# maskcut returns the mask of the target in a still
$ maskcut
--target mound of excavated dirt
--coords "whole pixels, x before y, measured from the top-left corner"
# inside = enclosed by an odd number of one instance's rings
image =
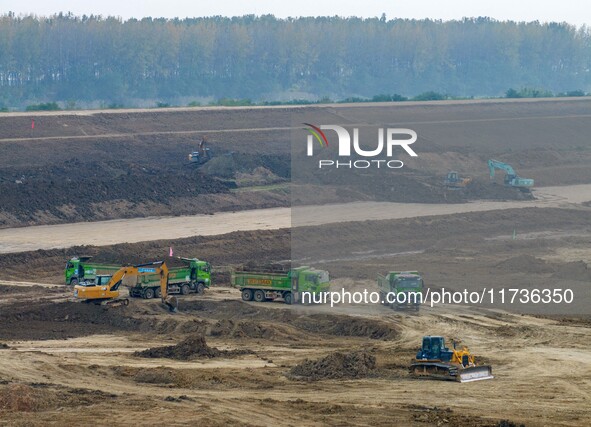
[[[140,369],[127,366],[115,366],[111,368],[116,376],[124,378],[128,377],[132,378],[135,382],[150,384],[177,384],[179,380],[180,374],[177,370],[163,367],[158,367],[146,370],[147,369]]]
[[[180,360],[191,360],[200,358],[231,357],[246,354],[252,354],[252,351],[246,350],[238,350],[224,351],[208,346],[203,335],[192,335],[175,345],[169,346],[151,348],[134,353],[136,356],[148,358],[166,358]]]
[[[268,169],[262,166],[256,168],[250,173],[241,172],[237,172],[235,182],[238,187],[243,187],[256,186],[267,185],[285,181],[285,180],[279,177]]]
[[[495,267],[504,271],[525,273],[527,274],[552,273],[553,278],[565,280],[586,281],[591,280],[591,270],[585,262],[581,261],[562,263],[550,263],[526,254],[510,258],[497,264]]]
[[[289,177],[290,159],[287,154],[271,155],[242,154],[216,157],[201,167],[187,162],[186,157],[188,150],[177,148],[176,155],[170,151],[172,147],[167,148],[160,158],[150,160],[144,156],[128,155],[132,150],[128,144],[100,141],[101,151],[119,152],[118,158],[100,161],[97,152],[65,161],[17,167],[12,164],[0,161],[0,193],[4,196],[0,211],[0,227],[24,225],[163,215],[194,214],[199,201],[206,195],[216,195],[221,197],[207,199],[205,212],[212,212],[224,209],[226,197],[230,196],[229,190],[236,187],[235,174],[240,172],[245,185],[257,185],[282,181]],[[235,197],[231,210],[240,209],[241,199]],[[39,145],[31,148],[35,151],[56,150]],[[260,202],[249,208],[257,208]]]
[[[554,273],[552,276],[553,278],[562,279],[566,279],[580,281],[591,281],[591,270],[585,262],[581,261],[575,261],[577,262],[572,262],[561,264],[556,268]]]
[[[365,351],[355,351],[357,352],[344,353],[338,352],[332,353],[325,357],[314,361],[307,360],[293,367],[289,372],[288,376],[292,379],[301,379],[309,381],[316,381],[326,379],[349,379],[362,378],[367,376],[375,369],[376,361],[376,357]]]
[[[309,332],[313,332],[337,336],[367,337],[371,339],[386,340],[396,338],[399,334],[398,328],[393,325],[380,321],[340,315],[316,314],[308,316],[301,316],[293,322],[294,326]]]
[[[495,267],[501,270],[513,272],[530,273],[550,273],[555,270],[543,260],[534,257],[530,255],[523,254],[518,256],[507,259],[495,265]]]

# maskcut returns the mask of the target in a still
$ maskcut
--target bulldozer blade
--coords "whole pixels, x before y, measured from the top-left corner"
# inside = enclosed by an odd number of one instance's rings
[[[469,382],[483,380],[493,379],[494,377],[492,374],[492,367],[487,365],[482,365],[484,366],[471,367],[460,370],[457,377],[460,382]]]

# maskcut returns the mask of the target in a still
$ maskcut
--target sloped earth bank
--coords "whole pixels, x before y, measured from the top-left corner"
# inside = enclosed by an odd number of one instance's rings
[[[323,226],[261,231],[236,232],[218,236],[200,236],[181,239],[106,246],[81,246],[65,249],[43,250],[0,255],[0,279],[62,284],[65,260],[76,255],[90,255],[95,262],[114,263],[138,263],[156,260],[164,260],[173,265],[179,261],[168,256],[170,246],[174,248],[175,256],[196,257],[210,261],[214,267],[214,284],[228,284],[231,267],[250,263],[261,264],[290,260],[292,256],[291,247],[293,234],[307,248],[306,259],[295,259],[295,263],[310,262],[320,265],[330,265],[331,276],[374,279],[376,270],[366,272],[364,265],[388,262],[388,255],[397,260],[404,256],[416,263],[420,263],[421,271],[432,271],[430,264],[421,262],[425,255],[447,259],[449,265],[444,269],[457,268],[452,265],[464,259],[471,261],[462,262],[462,268],[470,268],[470,264],[485,262],[494,277],[507,271],[543,274],[563,272],[567,277],[585,277],[585,271],[572,265],[561,271],[563,261],[572,262],[584,260],[590,264],[591,258],[571,258],[562,260],[551,252],[562,253],[564,246],[572,246],[571,251],[591,232],[589,221],[589,208],[564,209],[552,208],[524,208],[429,217],[351,223],[329,224]],[[351,261],[355,261],[355,271],[351,271]]]
[[[269,194],[252,194],[248,198],[246,194],[232,192],[237,186],[233,176],[239,172],[249,173],[260,167],[267,173],[267,179],[257,183],[262,185],[284,182],[289,176],[289,159],[285,156],[254,155],[244,154],[240,156],[240,163],[235,165],[227,177],[214,173],[206,173],[194,165],[177,162],[172,165],[144,163],[138,155],[116,161],[106,161],[92,160],[92,153],[89,160],[76,158],[58,165],[21,168],[9,166],[0,169],[0,191],[2,206],[0,213],[0,227],[121,218],[141,217],[152,215],[176,215],[283,206],[287,206],[288,196],[284,191],[273,191]]]
[[[235,187],[275,185],[291,179],[291,136],[301,125],[294,114],[320,115],[335,124],[370,123],[412,128],[420,136],[414,146],[420,157],[411,159],[404,156],[405,168],[371,178],[362,176],[352,182],[350,173],[333,180],[338,171],[323,178],[338,182],[335,195],[321,185],[314,189],[325,203],[352,200],[372,200],[406,202],[447,203],[478,199],[513,200],[528,197],[519,191],[489,184],[486,159],[494,158],[511,163],[521,176],[532,178],[541,186],[591,182],[589,132],[589,121],[585,119],[591,110],[591,102],[585,99],[561,101],[492,101],[425,103],[421,105],[406,103],[332,106],[328,108],[195,109],[112,112],[80,112],[52,114],[0,114],[0,227],[163,215],[190,214],[289,205],[289,194],[279,188],[235,193]],[[475,178],[474,184],[466,191],[446,191],[442,186],[443,177],[450,169]],[[208,134],[214,159],[200,168],[189,164],[188,154],[196,149],[203,134]],[[311,158],[308,167],[315,168],[316,160]],[[308,194],[303,203],[314,202]],[[564,138],[564,129],[568,129],[568,139]]]
[[[244,329],[259,329],[275,322],[287,324],[292,328],[306,333],[333,336],[367,337],[372,339],[383,340],[396,338],[398,332],[395,326],[374,320],[322,313],[299,312],[280,310],[268,310],[264,307],[260,307],[244,304],[239,301],[196,301],[192,299],[182,299],[179,308],[184,314],[207,318],[209,322],[197,321],[188,321],[187,317],[171,317],[162,322],[161,316],[166,309],[159,306],[150,306],[155,311],[149,312],[145,311],[141,303],[133,304],[133,308],[115,308],[79,302],[48,302],[42,301],[23,305],[15,304],[2,307],[0,315],[0,340],[29,339],[35,340],[64,339],[116,331],[127,332],[152,332],[160,334],[167,334],[177,330],[182,333],[205,332],[215,336],[233,336],[231,332],[224,332],[222,324],[213,322],[219,319],[226,320],[229,312]],[[198,335],[190,340],[175,347],[146,353],[142,356],[163,357],[156,354],[181,354],[193,346],[197,352],[199,347],[208,348]],[[254,321],[250,323],[239,320],[245,318]],[[217,350],[211,350],[212,358]],[[204,350],[203,355],[209,352]]]

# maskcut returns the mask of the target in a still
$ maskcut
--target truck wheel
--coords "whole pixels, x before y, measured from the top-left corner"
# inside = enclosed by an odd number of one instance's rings
[[[254,300],[257,302],[263,302],[266,300],[265,293],[264,291],[260,290],[256,290],[254,293]]]
[[[284,302],[289,305],[293,304],[292,303],[292,293],[290,292],[286,292],[284,295]]]
[[[158,288],[154,290],[154,297],[156,298],[160,298],[161,296],[161,290]]]
[[[252,290],[248,289],[243,289],[242,292],[242,299],[245,301],[252,301],[253,298],[253,294]]]
[[[154,298],[154,290],[150,288],[147,288],[144,292],[144,298],[146,299],[150,299]]]
[[[181,287],[181,294],[184,295],[188,295],[190,292],[190,286],[186,284],[183,284]]]
[[[79,284],[78,279],[74,278],[72,280],[71,278],[70,284],[71,286],[75,286]]]
[[[198,283],[197,288],[197,293],[199,294],[203,294],[205,289],[205,287],[203,283]]]

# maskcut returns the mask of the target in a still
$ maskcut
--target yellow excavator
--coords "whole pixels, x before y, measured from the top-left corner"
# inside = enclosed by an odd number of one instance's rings
[[[471,354],[468,348],[464,346],[460,349],[456,348],[456,344],[454,341],[452,349],[447,348],[443,337],[439,336],[424,336],[422,346],[417,353],[416,358],[409,367],[410,373],[413,377],[439,379],[463,382],[492,379],[492,367],[488,365],[476,365],[474,355]]]
[[[126,266],[121,268],[112,275],[97,275],[95,281],[81,283],[75,286],[74,291],[75,298],[88,302],[104,305],[114,306],[123,305],[127,306],[130,300],[126,298],[120,298],[120,290],[123,280],[126,276],[135,276],[160,274],[160,293],[162,301],[171,312],[176,312],[178,307],[178,302],[175,296],[168,296],[168,268],[165,262],[159,261],[150,263],[131,266]]]

